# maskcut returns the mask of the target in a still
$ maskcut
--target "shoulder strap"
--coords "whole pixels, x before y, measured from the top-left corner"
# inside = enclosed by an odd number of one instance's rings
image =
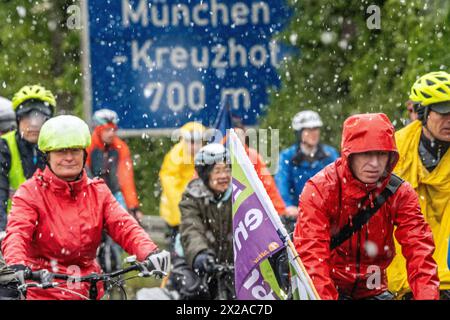
[[[354,234],[360,230],[361,230],[364,225],[367,224],[370,219],[381,207],[387,200],[391,196],[397,191],[400,186],[404,181],[399,177],[392,173],[388,184],[378,197],[374,201],[374,206],[363,209],[360,210],[356,216],[352,219],[352,223],[344,226],[336,235],[332,236],[330,244],[330,249],[332,250],[339,246],[347,240]]]

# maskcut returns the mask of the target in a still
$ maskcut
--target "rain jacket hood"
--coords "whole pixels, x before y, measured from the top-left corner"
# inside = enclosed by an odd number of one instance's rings
[[[383,190],[387,184],[390,176],[399,158],[394,136],[395,131],[393,126],[385,114],[380,113],[378,114],[362,114],[349,117],[344,123],[341,147],[341,157],[344,169],[342,173],[343,177],[354,186],[356,190],[348,190],[351,192],[358,191],[358,194],[367,193],[375,189],[379,189]],[[354,154],[372,151],[384,151],[390,153],[389,160],[384,174],[381,179],[381,184],[366,184],[360,181],[353,175],[350,165],[350,157]]]

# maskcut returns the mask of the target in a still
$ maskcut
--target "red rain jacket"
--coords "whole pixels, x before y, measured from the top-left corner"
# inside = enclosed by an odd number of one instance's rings
[[[33,270],[47,269],[51,272],[67,274],[73,274],[79,271],[79,275],[87,275],[93,272],[101,272],[100,268],[96,261],[96,253],[101,241],[103,228],[121,246],[129,253],[137,256],[138,261],[143,261],[151,253],[158,249],[147,234],[137,223],[134,218],[123,209],[114,198],[105,183],[99,179],[90,180],[84,171],[81,179],[73,182],[67,182],[58,178],[47,166],[44,171],[39,170],[17,190],[13,198],[13,206],[8,220],[6,237],[2,243],[2,251],[7,265],[22,264],[28,266]],[[28,290],[27,299],[81,299],[77,296],[57,289],[37,289],[33,288]],[[80,287],[73,290],[87,296],[89,288],[89,283],[80,283]],[[98,287],[101,296],[103,291],[101,282]]]
[[[371,196],[364,206],[369,205],[382,191],[388,183],[391,173],[399,157],[395,143],[393,126],[385,114],[365,114],[350,117],[344,124],[342,143],[342,157],[325,168],[308,181],[299,199],[299,215],[294,235],[294,244],[319,294],[322,299],[337,299],[340,292],[355,299],[361,299],[377,295],[387,290],[386,270],[395,255],[394,235],[402,247],[402,252],[407,261],[408,279],[414,295],[415,299],[438,299],[439,281],[437,275],[437,266],[432,257],[435,248],[431,231],[421,212],[417,195],[408,183],[404,182],[360,231],[334,250],[330,252],[330,237],[335,234],[357,214],[360,202],[367,195]],[[384,178],[377,184],[367,185],[354,178],[349,168],[349,155],[368,151],[390,151],[390,158]]]
[[[254,167],[256,172],[269,196],[273,203],[274,207],[279,215],[283,215],[286,209],[285,204],[279,192],[275,182],[265,163],[263,158],[256,150],[244,145],[247,154],[250,160]]]

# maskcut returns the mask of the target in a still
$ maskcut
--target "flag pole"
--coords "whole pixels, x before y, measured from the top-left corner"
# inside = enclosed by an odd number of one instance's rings
[[[308,282],[313,292],[315,297],[317,300],[321,300],[321,299],[307,271],[301,260],[297,251],[296,250],[294,245],[292,241],[288,238],[286,242],[287,242],[288,247],[295,253],[296,253],[295,258]]]

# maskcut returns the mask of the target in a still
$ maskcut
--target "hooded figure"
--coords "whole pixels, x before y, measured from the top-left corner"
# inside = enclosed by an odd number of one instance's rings
[[[181,216],[178,205],[188,184],[193,178],[195,174],[194,163],[194,157],[197,152],[202,146],[204,133],[206,129],[201,123],[193,122],[188,122],[180,128],[180,134],[181,138],[179,142],[173,146],[171,150],[165,155],[159,174],[162,190],[160,206],[160,216],[165,220],[169,227],[176,229],[179,228]]]
[[[114,111],[106,109],[101,109],[94,114],[94,122],[96,126],[92,135],[92,143],[88,150],[88,156],[86,164],[87,169],[90,176],[102,178],[118,201],[127,209],[134,214],[139,210],[139,202],[134,180],[133,163],[128,145],[114,133],[110,137],[107,144],[104,140],[104,131],[115,132],[118,130],[118,124],[119,119],[117,115]]]
[[[299,200],[299,215],[294,235],[295,246],[322,300],[343,298],[358,299],[376,298],[388,294],[387,289],[386,270],[395,255],[394,236],[402,247],[402,251],[407,261],[408,277],[415,299],[437,299],[439,283],[437,275],[437,266],[432,256],[435,248],[431,231],[422,216],[417,196],[409,183],[403,182],[398,189],[380,208],[361,229],[333,250],[330,247],[330,238],[335,235],[357,215],[360,209],[373,205],[373,201],[386,187],[399,157],[394,138],[394,128],[385,114],[366,114],[352,116],[345,121],[342,139],[342,157],[321,171],[307,182]],[[356,173],[356,158],[366,154],[384,155],[386,160],[384,169],[374,183],[363,183]]]

